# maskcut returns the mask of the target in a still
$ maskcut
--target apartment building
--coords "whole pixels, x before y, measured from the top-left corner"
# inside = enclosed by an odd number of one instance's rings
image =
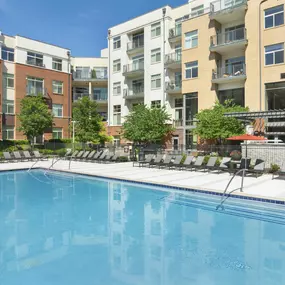
[[[46,131],[44,136],[36,139],[37,142],[41,142],[45,139],[69,137],[69,122],[71,115],[71,89],[70,62],[70,51],[64,48],[23,37],[18,35],[14,37],[2,34],[0,36],[0,52],[1,56],[0,65],[0,88],[1,126],[0,139],[6,140],[21,139],[27,139],[19,130],[19,122],[16,116],[20,111],[20,104],[22,99],[26,96],[32,96],[40,94],[44,97],[46,102],[54,115],[54,125],[52,129]]]
[[[89,97],[92,100],[96,101],[98,105],[98,111],[101,115],[103,117],[103,121],[107,121],[108,103],[108,67],[107,69],[108,61],[108,50],[106,49],[101,51],[101,57],[97,58],[90,58],[72,57],[71,60],[73,78],[72,87],[72,92],[73,102],[75,102],[81,98],[85,96]]]
[[[182,89],[184,96],[184,112],[183,116],[184,142],[186,146],[197,142],[197,137],[193,136],[191,131],[195,126],[194,116],[199,110],[211,107],[216,99],[223,103],[226,99],[233,99],[236,104],[249,107],[250,111],[267,111],[285,108],[285,94],[284,43],[285,39],[284,26],[284,7],[285,1],[271,0],[264,1],[258,0],[234,0],[198,1],[194,4],[200,4],[200,17],[190,17],[182,23],[182,68],[183,72]],[[276,120],[270,118],[265,124],[265,133],[268,138],[278,137],[285,140],[284,119],[280,118]],[[257,126],[258,131],[262,128]]]

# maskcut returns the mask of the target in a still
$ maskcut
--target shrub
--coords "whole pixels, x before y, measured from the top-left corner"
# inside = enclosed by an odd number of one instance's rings
[[[276,164],[271,164],[271,166],[269,170],[270,173],[274,173],[280,170],[280,166]]]
[[[66,149],[64,147],[63,149],[59,149],[55,151],[55,154],[59,156],[60,157],[64,157],[66,153]]]
[[[45,149],[41,149],[39,150],[41,154],[49,156],[47,155],[53,155],[54,154],[53,150]]]
[[[233,150],[230,154],[230,156],[232,159],[233,160],[239,160],[243,157],[242,156],[241,152],[237,150]]]
[[[51,139],[47,142],[54,143],[52,142],[57,143],[72,143],[72,139]]]
[[[128,162],[129,160],[127,156],[121,156],[119,157],[118,157],[117,161],[120,162]]]
[[[206,155],[204,158],[203,164],[205,164],[205,166],[208,162],[211,156],[210,155]]]
[[[180,163],[181,164],[183,164],[185,161],[187,157],[187,154],[183,154],[182,159]]]

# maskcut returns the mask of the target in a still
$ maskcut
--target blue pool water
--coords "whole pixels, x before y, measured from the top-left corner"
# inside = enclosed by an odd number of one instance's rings
[[[276,285],[285,284],[285,219],[284,208],[234,199],[229,199],[225,204],[225,211],[214,210],[221,198],[213,196],[181,192],[113,181],[52,173],[45,175],[43,171],[37,170],[29,173],[25,171],[0,173],[0,285],[113,285],[134,284],[163,285]]]

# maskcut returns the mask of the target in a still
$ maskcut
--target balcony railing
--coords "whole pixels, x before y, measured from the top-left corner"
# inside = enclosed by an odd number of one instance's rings
[[[86,93],[73,93],[73,100],[76,101],[83,98],[84,97],[90,97],[90,94]]]
[[[123,67],[123,73],[134,72],[139,71],[143,71],[144,69],[144,62],[138,62],[140,63],[136,63],[125,65]]]
[[[142,95],[143,97],[144,91],[144,86],[138,86],[134,87],[134,86],[131,88],[125,88],[123,92],[123,96],[126,97],[135,96]]]
[[[48,96],[47,89],[45,88],[40,88],[38,87],[36,88],[32,86],[27,86],[26,89],[26,95],[31,96],[36,96],[40,95],[44,97],[47,97]]]
[[[102,80],[107,80],[108,78],[107,69],[103,71],[96,71],[96,69],[94,69],[87,72],[77,71],[75,71],[73,73],[73,77],[74,79],[85,80],[97,79]]]
[[[180,52],[176,52],[169,54],[165,55],[165,64],[167,64],[180,63],[182,58],[182,53]]]
[[[100,94],[93,94],[92,98],[94,99],[92,100],[99,101],[107,101],[108,99],[108,95],[107,93],[104,93]]]
[[[170,92],[172,91],[176,92],[174,91],[181,91],[182,85],[182,81],[178,82],[170,81],[172,82],[167,83],[166,86],[166,91]]]
[[[229,79],[240,76],[245,76],[246,74],[246,67],[245,63],[241,63],[239,64],[235,64],[213,70],[213,79],[220,79],[222,78]]]
[[[173,121],[173,127],[177,128],[178,127],[183,127],[183,119],[176,119],[174,120]]]
[[[42,63],[44,62],[33,58],[29,58],[26,60],[26,64],[31,65],[33,65],[39,67],[44,67],[46,66]]]
[[[210,2],[210,15],[226,10],[231,10],[243,5],[247,3],[247,0],[219,0],[215,1],[214,0],[211,4]]]
[[[127,43],[127,51],[130,51],[136,49],[145,47],[144,46],[144,40],[143,38],[140,40],[138,40]]]
[[[211,47],[217,47],[217,46],[229,44],[244,40],[246,39],[246,29],[244,28],[239,28],[237,29],[223,33],[220,33],[216,35],[211,37]]]
[[[182,34],[182,27],[180,26],[178,26],[169,30],[169,39],[174,39],[172,38],[180,37]]]

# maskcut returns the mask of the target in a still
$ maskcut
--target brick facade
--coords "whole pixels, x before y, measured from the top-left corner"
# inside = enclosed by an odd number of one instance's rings
[[[54,127],[63,128],[63,138],[70,138],[69,129],[69,124],[71,113],[71,75],[61,72],[30,66],[19,64],[15,64],[15,112],[17,115],[20,111],[20,105],[21,101],[26,95],[27,77],[33,77],[40,78],[44,80],[44,87],[47,91],[47,102],[50,108],[52,108],[52,104],[63,104],[63,118],[54,118]],[[52,82],[53,80],[62,81],[63,83],[63,95],[58,95],[53,93]],[[19,122],[16,118],[15,127],[15,139],[26,139],[24,135],[17,130],[19,126]],[[48,130],[44,135],[45,140],[52,138],[52,130]]]

